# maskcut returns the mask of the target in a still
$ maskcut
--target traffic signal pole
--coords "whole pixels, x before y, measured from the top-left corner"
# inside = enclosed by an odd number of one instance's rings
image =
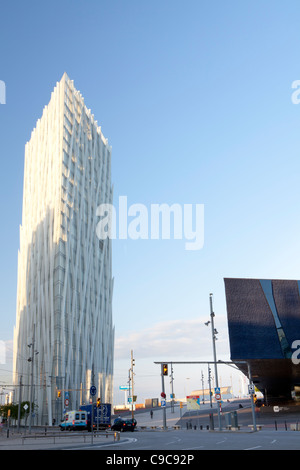
[[[207,364],[209,369],[209,364],[214,364],[214,365],[218,364],[223,365],[221,364],[227,365],[233,367],[237,369],[236,364],[246,364],[248,367],[249,383],[253,385],[251,373],[250,365],[248,361],[238,360],[233,362],[229,361],[218,360],[217,362],[215,361],[173,361],[168,363],[175,364],[183,364],[181,365],[190,364]],[[254,431],[257,431],[256,419],[255,414],[255,408],[254,404],[253,395],[251,397],[252,416],[253,424]],[[162,387],[163,393],[165,396],[164,389],[164,381],[163,376],[164,376],[163,372],[164,366],[167,366],[168,362],[166,361],[162,362],[154,361],[154,364],[161,364]],[[164,411],[164,426],[166,427],[165,409]],[[219,402],[217,404],[217,408],[220,413]],[[209,372],[209,380],[211,378]]]
[[[164,378],[164,364],[161,364],[161,368],[162,386],[162,393],[161,395],[164,399],[165,395]],[[163,409],[163,429],[165,429],[167,428],[166,417],[166,406],[164,406]]]

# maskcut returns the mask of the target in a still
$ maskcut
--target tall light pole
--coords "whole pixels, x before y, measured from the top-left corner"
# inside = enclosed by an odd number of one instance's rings
[[[131,409],[132,419],[134,419],[134,375],[135,375],[133,371],[134,369],[135,361],[133,357],[133,350],[131,350],[131,370],[130,368],[131,374],[131,399],[132,397],[131,405]]]
[[[216,349],[216,343],[215,345],[217,331],[214,326],[214,319],[215,313],[214,315],[213,309],[212,298],[213,294],[211,292],[210,297],[210,307],[211,327],[212,336],[213,350],[214,363],[215,373],[215,387],[219,389],[218,376],[217,368]],[[221,424],[220,405],[218,400],[217,402],[217,408],[218,414],[219,428],[221,431]]]
[[[28,360],[28,362],[31,362],[31,373],[30,398],[30,402],[29,407],[30,405],[29,426],[29,433],[31,433],[32,415],[32,409],[34,393],[33,381],[34,367],[34,355],[38,353],[34,351],[35,337],[35,323],[33,326],[33,335],[32,344],[28,345],[31,349],[32,347],[32,352],[31,356]]]
[[[253,421],[253,427],[254,431],[257,431],[256,420],[255,413],[255,409],[253,396],[254,392],[254,384],[252,380],[251,370],[249,361],[247,364],[248,370],[249,387],[249,391],[251,400],[251,404]],[[250,390],[250,386],[253,387],[253,390]]]

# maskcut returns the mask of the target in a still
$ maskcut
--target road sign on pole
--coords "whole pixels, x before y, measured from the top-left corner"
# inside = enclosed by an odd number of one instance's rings
[[[95,396],[96,394],[97,389],[96,388],[93,384],[90,388],[90,394],[91,396]]]
[[[127,385],[122,385],[124,386],[119,386],[119,390],[128,391],[129,391],[129,386]]]
[[[214,389],[215,393],[215,399],[218,401],[222,400],[221,399],[220,387],[217,387]]]

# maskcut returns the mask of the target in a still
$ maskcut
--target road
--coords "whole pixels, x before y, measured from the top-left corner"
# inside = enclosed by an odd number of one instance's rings
[[[57,437],[54,444],[53,438],[47,437],[39,439],[27,439],[23,444],[21,440],[15,439],[4,439],[0,441],[0,450],[79,450],[83,451],[92,450],[98,450],[113,452],[128,452],[132,451],[132,456],[141,451],[155,452],[160,451],[178,452],[180,451],[189,452],[187,451],[195,452],[203,450],[212,450],[216,451],[233,450],[300,450],[300,431],[291,431],[267,429],[256,432],[244,431],[229,431],[186,430],[183,429],[179,430],[149,430],[124,433],[120,434],[120,441],[113,441],[113,439],[102,439],[94,438],[93,443],[90,436],[88,436],[85,443],[81,437],[71,434],[65,439]]]
[[[252,423],[251,408],[248,401],[241,403],[237,401],[223,404],[222,430],[218,430],[218,423],[216,409],[212,410],[209,405],[204,405],[200,411],[188,411],[177,408],[172,412],[169,407],[166,411],[168,429],[162,429],[163,421],[163,409],[155,409],[152,418],[149,410],[135,414],[138,424],[138,429],[134,432],[120,433],[120,440],[116,440],[112,432],[108,437],[104,435],[92,439],[90,433],[60,433],[44,435],[35,440],[34,435],[23,437],[16,434],[6,438],[3,432],[0,440],[0,450],[10,449],[35,450],[39,449],[48,450],[60,449],[65,450],[101,450],[107,452],[131,452],[135,455],[141,451],[147,452],[164,451],[176,452],[180,451],[189,452],[195,452],[203,450],[288,450],[300,450],[300,431],[291,431],[289,424],[298,420],[299,416],[276,415],[277,425],[274,427],[274,416],[256,413],[256,423],[262,425],[262,430],[253,433],[248,425]],[[226,430],[224,414],[233,410],[237,410],[240,429],[233,431]],[[215,426],[214,431],[208,430],[209,416],[213,410]],[[177,425],[181,425],[181,429],[177,429]]]
[[[144,450],[149,451],[155,450],[179,451],[218,450],[300,450],[300,433],[291,431],[276,431],[240,432],[223,432],[191,431],[179,430],[177,431],[154,431],[136,432],[132,435],[128,436],[122,435],[121,441],[107,445],[104,443],[92,445],[69,446],[64,449],[90,450],[125,451],[132,451],[133,453]]]

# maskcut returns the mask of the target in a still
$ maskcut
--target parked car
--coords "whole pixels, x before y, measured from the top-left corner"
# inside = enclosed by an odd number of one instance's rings
[[[127,431],[131,431],[133,432],[135,428],[137,423],[135,419],[124,419],[118,418],[116,419],[115,419],[113,424],[111,428],[113,430],[122,432]]]

